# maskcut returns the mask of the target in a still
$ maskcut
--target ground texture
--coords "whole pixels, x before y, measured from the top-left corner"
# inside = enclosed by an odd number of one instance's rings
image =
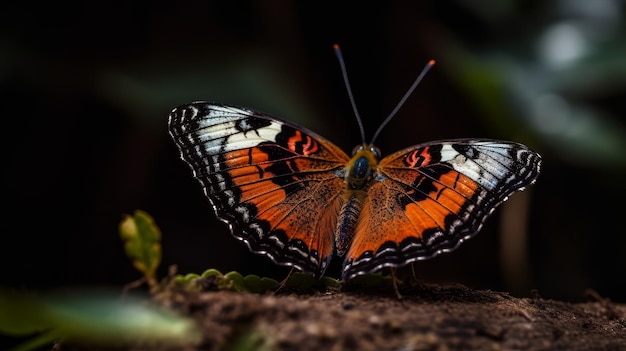
[[[613,303],[590,294],[589,302],[572,303],[549,300],[537,296],[533,298],[516,298],[501,292],[475,290],[455,285],[421,285],[402,289],[402,298],[398,299],[392,290],[385,292],[356,292],[334,291],[305,293],[281,292],[270,294],[255,294],[246,292],[169,290],[154,295],[154,301],[193,317],[204,331],[201,343],[187,346],[186,350],[394,350],[402,351],[425,350],[626,350],[626,305]]]

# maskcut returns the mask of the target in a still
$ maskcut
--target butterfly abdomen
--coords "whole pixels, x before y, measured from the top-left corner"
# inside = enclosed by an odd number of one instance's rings
[[[344,197],[348,198],[341,207],[335,231],[335,247],[337,255],[342,256],[350,246],[363,205],[363,202],[366,196],[366,193],[362,191],[356,191],[344,190]]]

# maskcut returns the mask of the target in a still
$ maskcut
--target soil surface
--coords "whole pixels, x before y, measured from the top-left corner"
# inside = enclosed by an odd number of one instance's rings
[[[192,316],[205,332],[199,344],[189,346],[184,350],[440,350],[626,350],[626,305],[613,303],[590,293],[590,302],[572,303],[537,298],[515,298],[506,293],[483,290],[475,290],[459,285],[419,285],[402,290],[402,298],[398,299],[392,289],[384,292],[354,292],[334,291],[307,293],[280,292],[272,294],[224,291],[165,291],[154,295],[154,301]]]

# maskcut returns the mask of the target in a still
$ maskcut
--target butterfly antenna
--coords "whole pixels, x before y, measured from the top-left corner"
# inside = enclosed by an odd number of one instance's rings
[[[334,50],[340,65],[343,77],[344,83],[346,87],[351,104],[359,127],[363,144],[365,144],[365,136],[364,127],[357,108],[353,95],[349,81],[345,64],[341,50],[338,44],[334,44],[333,47]]]
[[[371,141],[370,145],[372,145],[379,134],[387,123],[391,120],[413,92],[417,86],[424,77],[429,70],[435,65],[435,60],[431,59],[426,65],[416,79],[412,85],[399,102],[393,110],[385,120],[384,120],[376,131]]]

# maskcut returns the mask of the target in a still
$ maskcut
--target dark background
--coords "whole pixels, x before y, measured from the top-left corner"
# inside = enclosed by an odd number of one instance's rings
[[[116,228],[123,215],[142,208],[153,216],[163,232],[163,261],[159,274],[164,277],[169,265],[177,264],[179,273],[200,272],[208,268],[283,278],[289,270],[249,253],[214,215],[187,166],[180,159],[166,129],[168,112],[175,106],[197,100],[209,100],[255,108],[305,125],[348,151],[361,140],[332,46],[341,44],[355,96],[369,139],[431,57],[438,62],[376,142],[384,154],[425,141],[464,137],[486,137],[523,142],[543,155],[543,168],[537,184],[499,208],[477,236],[452,253],[416,265],[417,275],[425,281],[454,281],[476,288],[508,291],[517,296],[529,296],[532,288],[545,297],[580,301],[588,287],[615,301],[626,302],[626,204],[626,127],[626,34],[623,1],[493,1],[405,2],[299,2],[191,1],[112,4],[89,2],[84,4],[2,5],[0,43],[0,95],[2,99],[4,227],[0,243],[1,286],[38,290],[62,287],[121,286],[140,277],[126,257]]]

